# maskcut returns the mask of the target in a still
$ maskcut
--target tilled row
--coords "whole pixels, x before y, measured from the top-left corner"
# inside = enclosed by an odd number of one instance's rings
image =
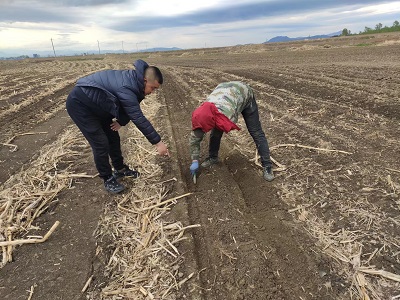
[[[200,223],[202,227],[194,232],[195,243],[202,290],[207,299],[220,299],[226,297],[230,299],[288,299],[294,294],[306,297],[310,293],[319,299],[327,296],[324,290],[318,290],[325,283],[318,279],[318,260],[307,248],[307,236],[289,226],[292,218],[285,212],[285,205],[280,202],[274,183],[265,182],[251,163],[230,145],[231,141],[223,140],[221,151],[222,162],[211,169],[202,171],[195,186],[191,180],[188,170],[190,163],[188,148],[188,136],[190,132],[190,120],[191,112],[198,104],[198,99],[202,99],[204,90],[210,89],[221,74],[208,70],[200,70],[198,74],[177,67],[171,72],[167,72],[162,92],[168,109],[170,121],[173,125],[173,138],[176,142],[178,163],[188,190],[195,194],[187,202],[192,223]],[[183,85],[183,81],[203,82],[203,89]],[[204,142],[203,158],[207,148]],[[220,81],[227,75],[222,74]],[[199,73],[208,74],[202,77]]]

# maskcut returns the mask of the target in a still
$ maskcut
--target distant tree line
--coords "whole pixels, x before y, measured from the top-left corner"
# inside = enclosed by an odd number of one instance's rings
[[[0,57],[0,60],[21,60],[29,58],[29,56],[27,55],[20,55],[22,56],[14,57]]]
[[[383,24],[381,23],[379,23],[375,25],[375,28],[365,27],[364,31],[360,31],[358,34],[369,34],[378,33],[391,32],[400,31],[400,25],[398,21],[394,21],[392,26],[390,27],[381,25]],[[357,34],[356,34],[352,34],[351,31],[346,28],[345,27],[342,31],[342,36],[357,35]]]

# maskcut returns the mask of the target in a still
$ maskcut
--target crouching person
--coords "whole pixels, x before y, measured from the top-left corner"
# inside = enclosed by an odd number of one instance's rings
[[[105,189],[112,193],[119,193],[125,188],[117,179],[126,176],[137,178],[141,174],[125,165],[121,150],[120,137],[118,131],[122,126],[132,121],[151,144],[155,145],[159,155],[169,155],[168,148],[161,140],[160,136],[149,121],[143,114],[140,107],[140,102],[164,83],[162,75],[158,67],[150,66],[142,60],[138,60],[134,62],[135,70],[108,70],[100,71],[79,79],[67,99],[66,106],[68,113],[89,143],[93,152],[95,164],[100,177],[104,180]],[[110,166],[110,158],[114,169]]]
[[[196,174],[199,169],[200,144],[204,137],[205,133],[211,131],[209,146],[209,155],[200,166],[207,168],[214,164],[218,163],[218,154],[223,133],[227,133],[234,129],[241,130],[236,124],[241,113],[246,123],[247,128],[255,143],[260,156],[263,169],[263,176],[265,180],[272,181],[274,177],[268,142],[260,124],[258,108],[253,92],[250,86],[242,82],[234,81],[219,84],[212,93],[208,96],[206,101],[192,113],[192,131],[190,137],[190,150],[192,162],[190,169],[192,175]]]

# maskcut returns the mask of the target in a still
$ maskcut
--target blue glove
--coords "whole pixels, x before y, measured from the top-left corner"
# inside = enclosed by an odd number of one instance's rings
[[[199,163],[196,159],[196,161],[193,161],[190,167],[190,171],[192,175],[194,175],[198,172],[199,168]]]

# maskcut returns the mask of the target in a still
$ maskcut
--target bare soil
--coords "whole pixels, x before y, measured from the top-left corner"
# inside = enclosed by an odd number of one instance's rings
[[[160,67],[165,77],[162,89],[157,92],[157,101],[163,104],[155,124],[171,147],[171,160],[162,162],[165,177],[176,175],[175,192],[193,192],[170,212],[168,218],[202,226],[188,231],[191,244],[182,244],[179,250],[183,255],[182,273],[187,274],[193,265],[197,268],[196,276],[170,299],[348,299],[364,292],[372,299],[389,299],[399,294],[400,286],[395,281],[378,276],[364,274],[369,286],[356,285],[357,266],[371,267],[400,275],[398,231],[400,203],[398,195],[400,187],[400,123],[399,34],[336,38],[323,40],[143,54],[140,58]],[[88,278],[95,275],[88,291],[101,291],[108,279],[102,263],[113,249],[106,249],[109,241],[96,239],[93,234],[106,205],[112,205],[114,197],[105,192],[98,177],[74,180],[73,188],[64,190],[34,224],[38,229],[28,233],[42,236],[57,219],[62,224],[46,243],[17,247],[13,254],[14,261],[0,269],[0,299],[28,299],[30,287],[35,286],[31,299],[88,299],[88,294],[80,292]],[[73,126],[64,108],[65,99],[75,80],[88,73],[107,68],[126,68],[138,55],[128,54],[108,57],[68,58],[0,62],[0,136],[3,143],[15,135],[30,132],[47,132],[42,134],[16,136],[12,141],[19,149],[10,153],[11,146],[0,146],[0,185],[30,163],[44,146],[57,139],[68,126]],[[243,130],[223,136],[219,164],[208,170],[202,170],[195,186],[188,171],[190,163],[188,144],[191,113],[221,81],[241,80],[250,84],[255,90],[263,127],[270,145],[272,157],[287,168],[276,173],[276,179],[270,183],[263,180],[255,156],[255,147],[242,119],[239,125]],[[96,173],[90,150],[86,149],[72,165],[77,172]],[[208,145],[206,140],[202,145],[202,158],[206,158]],[[99,245],[105,248],[104,257],[95,255]]]

